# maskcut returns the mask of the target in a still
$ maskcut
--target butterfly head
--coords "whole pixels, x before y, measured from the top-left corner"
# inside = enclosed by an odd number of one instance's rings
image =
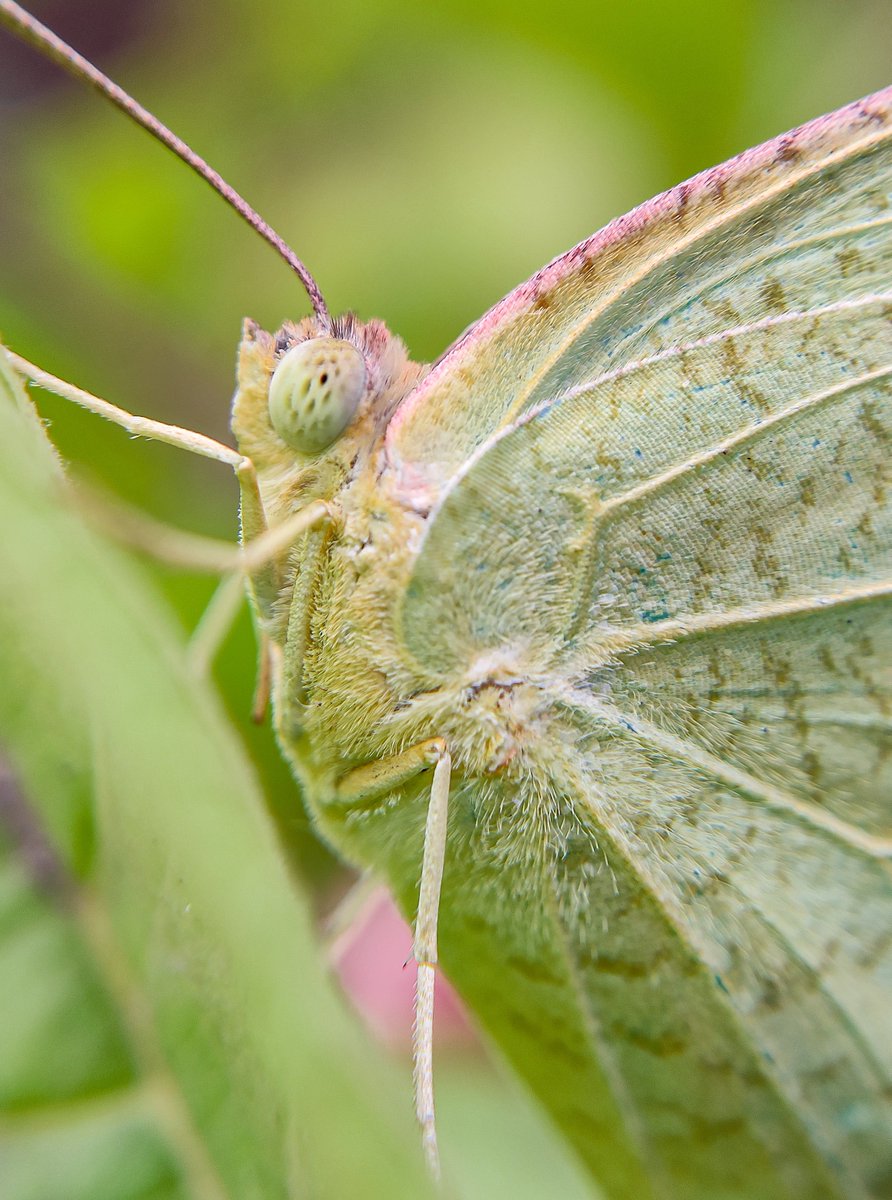
[[[387,424],[396,407],[428,369],[409,361],[404,344],[380,321],[361,322],[349,313],[323,328],[314,317],[298,323],[287,322],[274,334],[263,331],[253,321],[246,321],[239,353],[238,388],[234,403],[232,425],[240,450],[254,461],[263,491],[273,508],[290,509],[309,498],[331,498],[343,481],[380,448]]]

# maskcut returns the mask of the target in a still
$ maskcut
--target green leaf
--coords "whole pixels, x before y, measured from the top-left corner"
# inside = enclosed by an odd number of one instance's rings
[[[212,693],[184,671],[181,637],[133,564],[83,526],[64,489],[64,475],[18,382],[0,362],[0,419],[4,460],[0,481],[0,739],[23,789],[0,777],[9,836],[0,845],[0,1192],[6,1200],[120,1200],[126,1198],[422,1197],[433,1193],[423,1169],[407,1090],[350,1021],[315,954],[310,920],[280,855],[250,768]]]

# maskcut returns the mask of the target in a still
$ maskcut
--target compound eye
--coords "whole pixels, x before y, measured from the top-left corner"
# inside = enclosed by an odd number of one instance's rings
[[[320,337],[304,341],[291,348],[279,362],[271,378],[268,399],[269,416],[274,429],[287,445],[305,454],[319,453],[337,439],[353,418],[366,387],[366,368],[363,356],[353,344],[340,339]]]

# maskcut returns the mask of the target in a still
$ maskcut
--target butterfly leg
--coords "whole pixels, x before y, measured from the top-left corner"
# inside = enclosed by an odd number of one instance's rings
[[[437,925],[446,843],[448,807],[451,773],[451,757],[443,739],[431,739],[391,758],[357,769],[343,779],[338,788],[338,802],[348,803],[393,789],[433,764],[434,769],[426,821],[418,906],[413,943],[413,952],[417,969],[415,1019],[413,1046],[416,1115],[421,1127],[423,1147],[432,1174],[438,1179],[440,1172],[436,1133],[433,1082],[433,1044],[434,992],[437,958]]]
[[[91,520],[114,538],[156,559],[177,566],[214,573],[223,573],[239,568],[241,551],[230,544],[169,527],[117,501],[112,508],[89,490],[79,487],[75,493],[77,502]],[[52,375],[5,348],[1,348],[15,372],[30,383],[59,396],[118,425],[134,436],[160,441],[228,465],[237,475],[243,494],[253,491],[259,497],[253,464],[234,449],[196,432],[133,414]]]
[[[241,496],[243,542],[261,541],[268,531],[254,465],[251,460],[234,449],[197,432],[133,414],[58,378],[5,348],[4,352],[12,368],[26,380],[118,425],[134,436],[163,442],[230,466],[236,474]],[[116,531],[123,540],[176,565],[192,566],[221,573],[240,568],[260,578],[263,570],[300,531],[284,532],[282,545],[278,544],[278,533],[252,549],[229,547],[216,541],[168,529],[142,516],[138,518],[124,508],[122,517],[111,519],[111,533]]]
[[[232,552],[227,573],[217,589],[190,640],[190,663],[199,671],[206,670],[227,633],[244,598],[246,582],[251,590],[256,611],[260,616],[279,594],[281,558],[301,535],[312,529],[323,527],[334,519],[329,505],[314,500],[271,529],[266,527],[261,507],[250,524],[251,531],[263,530],[238,546],[226,547]],[[256,720],[262,719],[269,693],[269,642],[258,622],[258,681],[252,708]],[[243,532],[246,528],[245,515],[246,503],[242,491]]]
[[[306,528],[319,517],[319,505],[306,507],[301,513],[314,509],[307,524],[301,524],[301,514],[294,514],[294,528],[288,520],[273,531],[268,530],[255,469],[251,460],[234,449],[197,432],[133,414],[60,379],[4,348],[4,352],[13,369],[26,380],[115,423],[134,436],[163,442],[228,465],[234,470],[240,487],[243,546],[222,554],[220,543],[183,533],[181,542],[160,540],[159,556],[178,565],[196,565],[201,569],[223,572],[240,568],[260,581],[264,569]],[[152,533],[167,527],[157,525],[148,518],[141,518],[142,532],[133,525],[128,529],[129,516],[125,515],[120,526],[122,537],[138,544],[149,553],[152,548]],[[194,549],[197,562],[187,552]],[[172,540],[179,531],[170,531]]]
[[[230,447],[195,431],[136,415],[48,373],[4,347],[9,364],[22,378],[122,427],[133,436],[160,441],[231,466],[237,477],[241,497],[242,544],[237,546],[174,529],[118,504],[112,514],[87,494],[78,497],[91,516],[112,536],[132,547],[172,565],[227,575],[195,632],[190,655],[193,665],[204,670],[230,626],[241,601],[244,580],[248,578],[260,611],[279,594],[281,557],[304,531],[331,519],[330,509],[320,502],[309,504],[272,530],[268,528],[254,465],[250,459]]]
[[[418,912],[416,921],[413,949],[417,967],[415,1024],[413,1046],[416,1111],[422,1130],[423,1145],[427,1159],[435,1178],[439,1177],[439,1159],[436,1136],[433,1081],[433,1049],[434,993],[437,957],[437,925],[445,852],[451,767],[449,752],[444,748],[435,766],[426,824]]]

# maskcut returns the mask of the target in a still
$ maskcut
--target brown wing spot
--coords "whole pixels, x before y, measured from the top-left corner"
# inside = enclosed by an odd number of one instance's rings
[[[826,645],[822,645],[818,653],[819,660],[826,671],[831,675],[836,675],[838,669],[830,651]]]
[[[650,1055],[657,1058],[666,1058],[685,1053],[689,1048],[689,1042],[675,1034],[665,1033],[654,1036],[649,1036],[640,1030],[634,1030],[621,1025],[615,1025],[612,1030],[618,1040],[627,1042]]]
[[[728,338],[721,343],[721,351],[722,363],[724,368],[732,378],[738,378],[743,372],[745,368],[738,351],[736,343],[733,338]]]
[[[866,122],[871,124],[875,124],[882,127],[887,123],[887,116],[886,111],[882,108],[872,108],[860,105],[859,112],[860,117]]]
[[[537,961],[531,958],[514,955],[506,959],[506,964],[510,969],[524,978],[536,983],[542,983],[554,986],[562,984],[562,977],[552,970],[545,961]]]
[[[718,321],[722,323],[725,329],[731,329],[744,323],[741,313],[726,297],[717,303],[705,303],[705,307],[715,315]]]
[[[790,309],[783,289],[779,281],[775,278],[769,278],[764,281],[761,290],[761,297],[766,307],[771,311],[777,313],[784,313]]]
[[[597,953],[586,956],[586,961],[579,964],[600,974],[621,978],[627,980],[646,979],[652,977],[657,964],[653,962],[633,961],[626,958],[612,957]]]
[[[858,250],[854,247],[847,247],[838,251],[835,257],[843,278],[847,278],[852,274],[857,273],[862,261],[862,256]]]
[[[857,533],[864,539],[872,538],[875,534],[875,529],[870,510],[865,510],[855,528]]]
[[[814,751],[809,750],[804,753],[802,759],[802,768],[805,775],[812,781],[816,789],[820,789],[820,782],[821,771],[820,762]],[[801,724],[796,726],[801,738],[807,736],[809,726],[804,720]]]
[[[709,172],[708,179],[708,183],[718,200],[723,201],[726,188],[726,175],[724,171],[720,169],[715,169]]]
[[[859,420],[875,440],[882,444],[890,441],[890,436],[884,423],[878,415],[874,404],[866,400],[862,405],[859,414]]]
[[[540,1047],[545,1055],[550,1055],[563,1060],[575,1069],[579,1069],[585,1060],[571,1031],[565,1031],[562,1037],[560,1027],[555,1024],[545,1026],[540,1022],[531,1020],[518,1009],[513,1009],[508,1017],[509,1024],[520,1034]]]
[[[781,657],[773,656],[765,659],[765,663],[766,671],[780,689],[784,688],[790,683],[791,677],[790,662]]]
[[[749,231],[752,237],[756,238],[769,237],[773,234],[772,220],[765,211],[756,211],[751,217],[749,221]]]
[[[690,198],[690,187],[688,183],[681,183],[675,190],[675,206],[672,212],[672,216],[675,221],[683,224],[685,211],[687,208]]]
[[[598,270],[598,265],[595,257],[584,257],[580,263],[578,270],[580,277],[584,279],[589,279],[593,274],[597,276]]]
[[[794,161],[800,157],[801,151],[799,146],[793,137],[787,135],[778,139],[776,145],[777,146],[776,155],[777,160],[781,162],[790,162]]]

